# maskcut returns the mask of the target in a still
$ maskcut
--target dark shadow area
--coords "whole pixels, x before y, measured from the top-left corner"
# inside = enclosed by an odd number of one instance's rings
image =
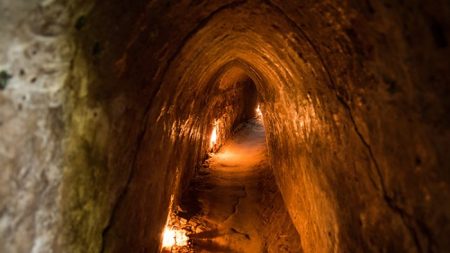
[[[233,128],[235,128],[240,124],[249,120],[255,117],[256,113],[255,109],[257,108],[258,99],[258,95],[256,87],[252,79],[248,77],[244,80],[242,84],[244,88],[243,89],[243,95],[242,97],[244,98],[241,105],[243,113],[242,112],[242,116],[233,126]]]
[[[209,241],[204,241],[194,240],[193,242],[193,246],[194,250],[207,250],[211,252],[215,252],[232,253],[237,253],[239,252],[235,251],[229,247],[221,245],[220,244]]]

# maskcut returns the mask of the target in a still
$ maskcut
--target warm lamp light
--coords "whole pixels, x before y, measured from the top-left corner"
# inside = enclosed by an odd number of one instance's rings
[[[186,246],[188,243],[188,238],[183,230],[178,230],[167,227],[166,227],[163,233],[163,237],[162,246],[164,248],[170,248],[176,246]]]
[[[214,125],[211,135],[210,142],[210,148],[214,148],[215,144],[216,146],[217,140],[217,131],[218,129],[217,122],[215,122]]]
[[[255,109],[256,113],[256,114],[258,118],[262,118],[262,113],[260,109],[260,105],[258,103],[256,110]]]

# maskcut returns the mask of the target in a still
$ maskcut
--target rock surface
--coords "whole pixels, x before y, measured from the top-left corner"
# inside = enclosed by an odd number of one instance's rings
[[[166,1],[0,0],[0,213],[0,252],[157,252],[170,206],[177,202],[208,150],[211,131],[215,121],[220,118],[220,141],[227,137],[235,124],[247,117],[257,92],[264,116],[270,165],[284,202],[306,252],[448,252],[450,248],[450,160],[448,156],[450,144],[450,78],[449,74],[450,4],[447,0],[423,1],[377,1],[285,0]]]

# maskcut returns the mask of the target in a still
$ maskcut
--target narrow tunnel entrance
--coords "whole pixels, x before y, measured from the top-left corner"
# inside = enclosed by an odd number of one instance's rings
[[[208,156],[197,170],[192,179],[184,190],[178,203],[173,207],[168,219],[162,238],[162,252],[278,252],[282,250],[288,252],[301,252],[300,238],[293,224],[285,207],[268,160],[265,132],[262,113],[258,101],[257,90],[252,79],[240,68],[231,68],[216,81],[217,93],[215,95],[225,97],[232,93],[236,98],[228,99],[235,108],[230,111],[237,112],[234,122],[225,123],[229,117],[226,113],[217,115],[214,121],[209,142]],[[227,124],[231,126],[231,131],[223,129]],[[219,112],[228,112],[220,107]]]

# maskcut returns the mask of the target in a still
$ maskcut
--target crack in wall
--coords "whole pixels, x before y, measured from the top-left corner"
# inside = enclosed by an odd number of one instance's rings
[[[418,238],[416,229],[413,227],[417,227],[417,221],[409,214],[395,203],[395,202],[389,195],[385,185],[385,181],[377,160],[374,155],[371,147],[367,141],[366,141],[358,128],[353,116],[350,106],[345,101],[343,97],[338,93],[336,84],[335,83],[324,59],[321,54],[319,49],[315,45],[305,31],[293,20],[277,5],[269,0],[264,1],[280,14],[294,27],[298,30],[313,50],[318,58],[328,78],[331,85],[331,89],[335,91],[336,98],[343,106],[348,114],[354,130],[361,142],[367,150],[370,158],[375,167],[378,183],[377,184],[371,179],[375,187],[380,191],[385,202],[390,209],[399,216],[405,227],[410,233],[411,238],[414,242],[416,247],[420,252],[424,252]],[[428,243],[428,249],[431,253],[431,234],[425,232],[429,229],[420,229],[422,233],[427,237]],[[414,225],[410,225],[411,222]]]
[[[128,192],[128,189],[136,170],[135,169],[137,160],[138,152],[143,142],[144,141],[142,141],[146,131],[145,131],[147,127],[145,127],[143,131],[139,134],[138,139],[138,143],[133,153],[135,154],[133,161],[132,167],[130,168],[126,183],[123,190],[122,190],[117,198],[117,199],[111,210],[111,214],[107,222],[107,223],[102,232],[102,240],[101,244],[100,251],[102,253],[105,251],[105,246],[106,237],[108,234],[113,225],[113,221],[115,220],[117,213],[118,210],[125,197],[127,192]],[[149,125],[147,123],[148,119],[147,118],[145,126]]]

